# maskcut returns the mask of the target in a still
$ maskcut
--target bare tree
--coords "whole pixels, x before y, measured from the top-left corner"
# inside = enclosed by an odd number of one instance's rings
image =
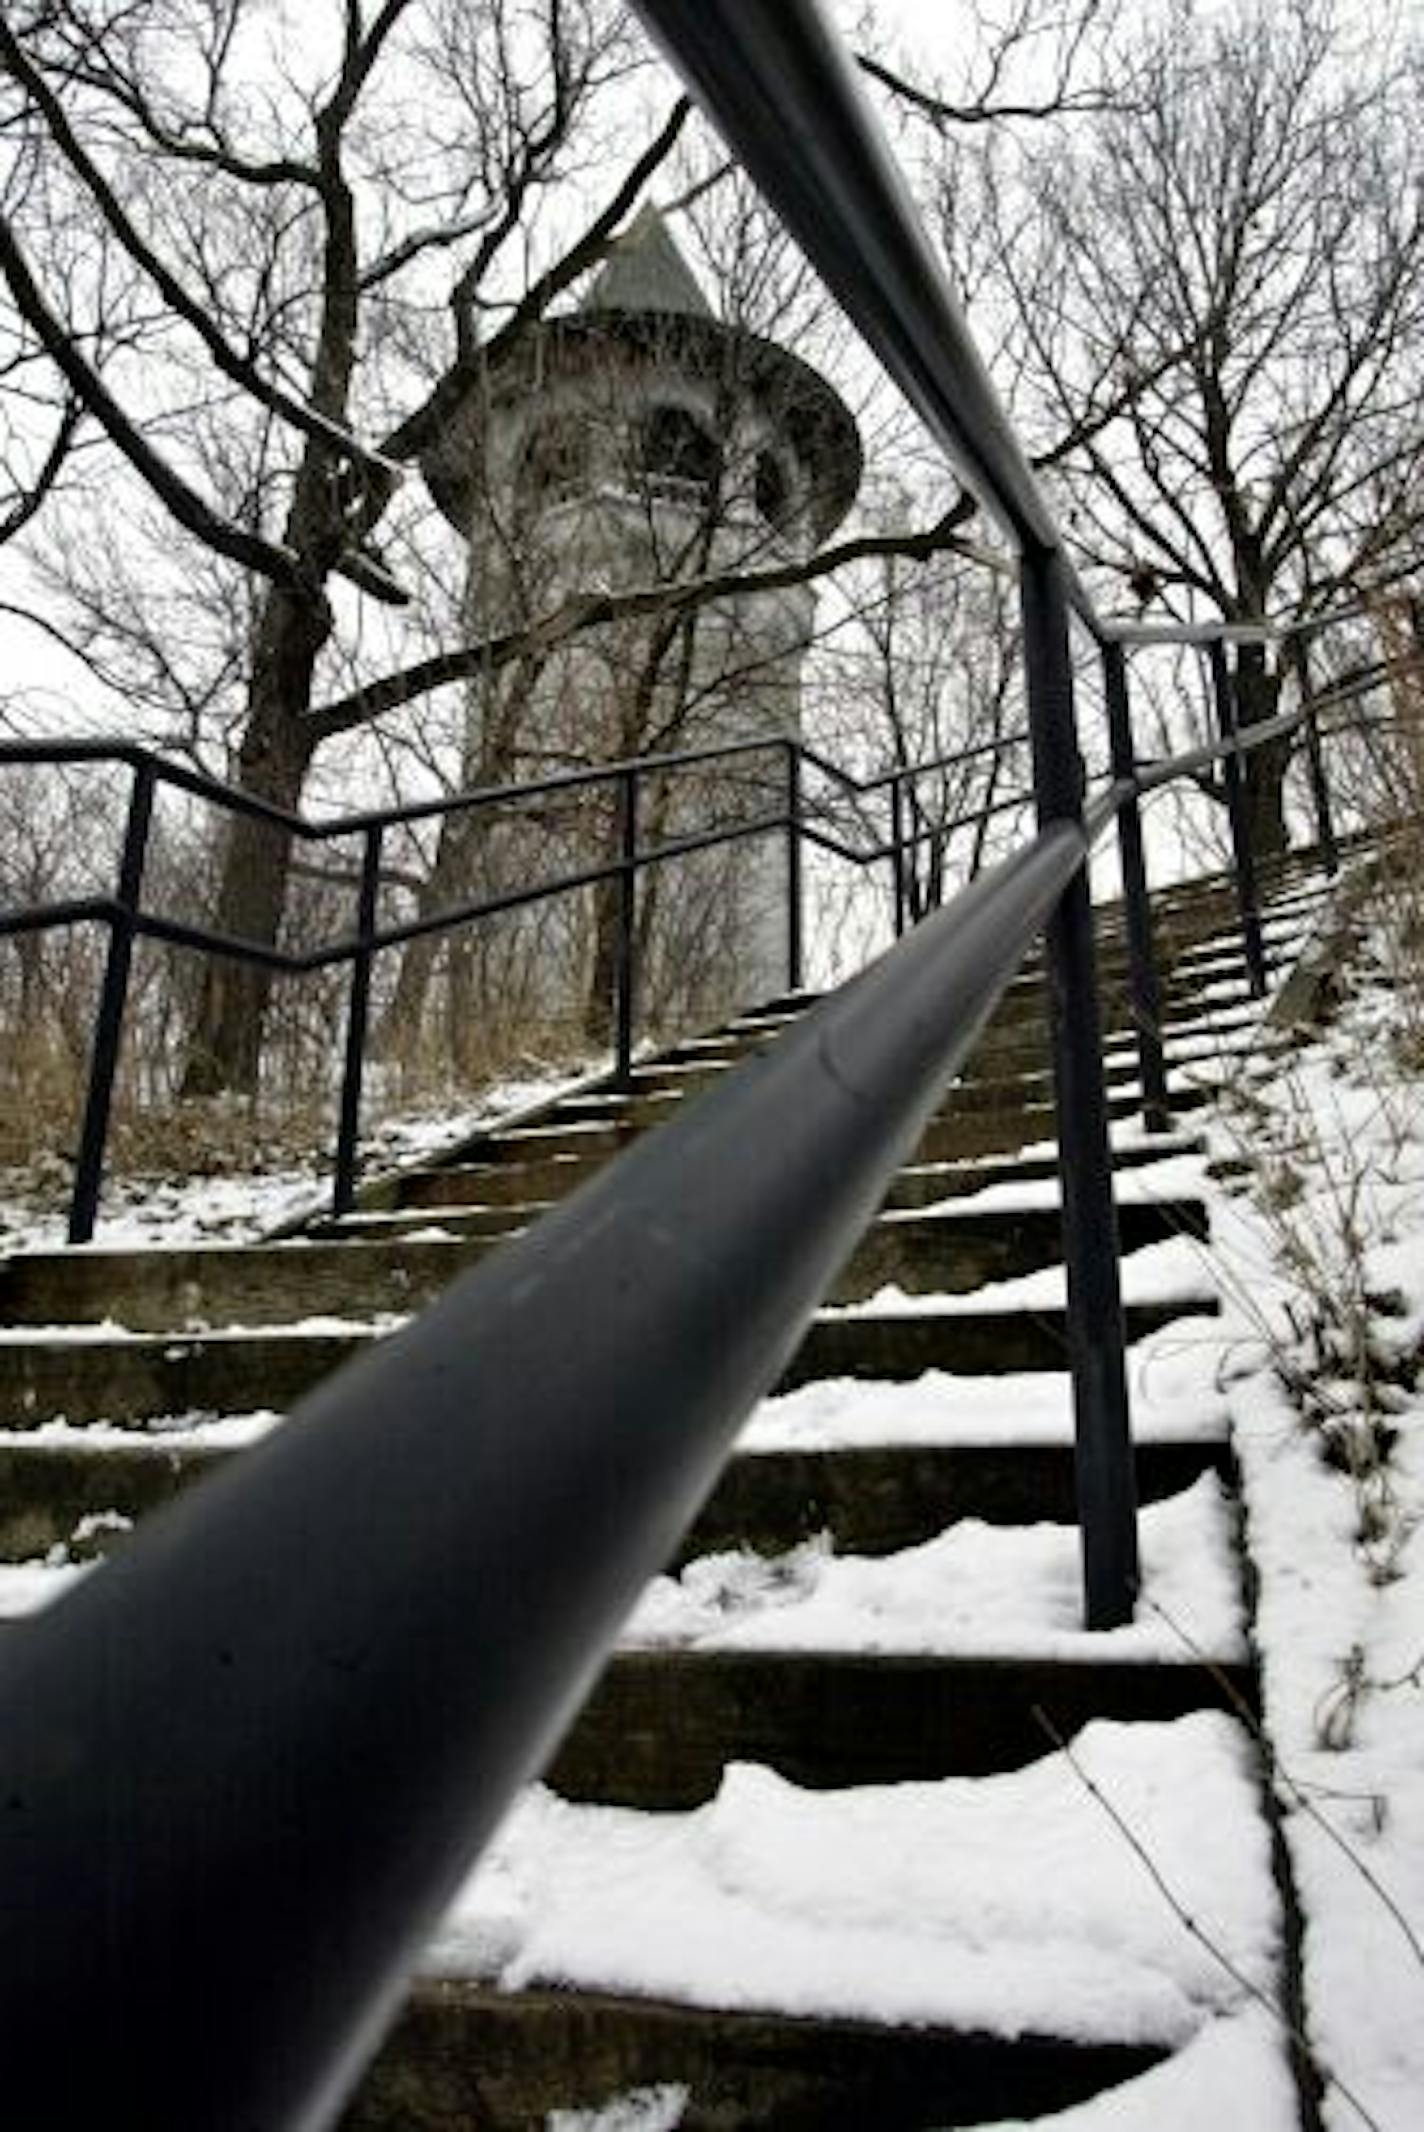
[[[42,555],[45,617],[138,714],[267,801],[295,806],[319,751],[480,676],[524,677],[579,634],[627,623],[653,687],[644,689],[655,731],[703,605],[788,590],[870,552],[934,553],[952,536],[948,523],[847,541],[822,557],[679,563],[672,586],[568,587],[549,612],[524,614],[480,642],[450,637],[437,599],[406,602],[423,557],[450,575],[455,551],[398,473],[433,447],[472,386],[598,262],[683,130],[684,103],[638,136],[617,95],[641,58],[611,0],[358,0],[314,12],[286,0],[153,0],[137,10],[94,0],[32,0],[0,22],[0,264],[16,318],[16,347],[50,400],[28,431],[24,499],[46,492],[47,439],[82,445],[57,459],[83,476]],[[183,1084],[191,1094],[256,1085],[267,982],[262,973],[215,962],[207,970]],[[228,831],[214,915],[224,933],[275,941],[285,906],[291,852],[282,832],[240,820]],[[1045,10],[1027,4],[1007,33],[1011,49]],[[990,64],[987,112],[1005,80]]]
[[[1056,455],[1069,536],[1087,562],[1110,573],[1142,603],[1238,622],[1327,606],[1416,544],[1424,492],[1424,435],[1417,420],[1420,324],[1424,322],[1424,212],[1416,62],[1373,23],[1356,28],[1324,0],[1244,1],[1208,14],[1175,0],[1135,54],[1133,105],[1027,151],[1016,179],[997,192],[996,242],[1007,270],[1020,409],[1047,434],[1079,421],[1086,380],[1109,364],[1126,387],[1119,417]],[[1254,835],[1263,850],[1281,847],[1286,744],[1257,751],[1249,780]],[[1272,714],[1280,681],[1259,650],[1239,661],[1240,715],[1250,724]]]
[[[367,543],[399,477],[393,449],[356,440],[389,427],[393,389],[413,398],[410,321],[445,303],[462,354],[494,308],[511,240],[528,241],[539,198],[590,152],[579,128],[599,95],[633,60],[617,17],[598,0],[461,8],[445,0],[389,0],[317,20],[232,0],[162,0],[137,11],[75,1],[0,23],[0,60],[8,75],[9,212],[0,223],[0,263],[25,335],[151,496],[224,570],[221,604],[247,641],[235,662],[230,630],[194,694],[202,712],[219,692],[232,708],[233,768],[245,789],[286,808],[299,799],[314,752],[343,722],[317,709],[338,619],[338,579],[389,602],[402,594]],[[212,964],[187,1077],[191,1090],[254,1084],[264,983],[250,971]],[[280,834],[243,820],[231,826],[216,918],[225,932],[274,939],[285,895],[287,856]],[[155,662],[166,632],[148,626],[152,593],[118,604],[90,569],[78,637],[93,658]],[[158,688],[172,703],[175,677],[194,663],[170,649]],[[89,263],[72,264],[75,228],[89,229]],[[161,589],[176,605],[187,550]]]

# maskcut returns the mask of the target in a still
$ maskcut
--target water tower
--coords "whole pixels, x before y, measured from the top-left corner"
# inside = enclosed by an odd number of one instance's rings
[[[853,503],[862,455],[855,420],[827,381],[786,347],[716,317],[658,210],[645,208],[613,250],[578,309],[523,332],[488,362],[422,466],[433,496],[469,544],[467,625],[478,640],[551,612],[569,597],[803,563],[822,545]],[[800,730],[801,669],[812,631],[816,596],[806,585],[726,596],[676,617],[652,615],[594,630],[552,654],[498,670],[473,688],[466,770],[471,781],[503,783],[556,769]],[[682,1018],[775,992],[786,981],[785,842],[777,835],[666,868],[644,889],[645,1004]],[[694,783],[651,780],[642,800],[644,832],[666,838],[768,810],[785,791],[784,756],[770,753]],[[607,944],[596,901],[578,953],[560,943],[561,984],[584,988],[595,1023],[606,982]],[[566,855],[616,849],[611,805],[557,828]]]

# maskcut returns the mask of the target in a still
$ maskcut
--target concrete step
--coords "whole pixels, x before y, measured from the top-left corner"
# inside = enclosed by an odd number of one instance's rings
[[[220,1327],[289,1325],[310,1318],[336,1317],[361,1321],[417,1311],[500,1242],[499,1236],[431,1237],[418,1233],[386,1239],[195,1247],[173,1250],[24,1253],[0,1262],[0,1327],[113,1324],[138,1332],[180,1334]],[[897,1211],[869,1228],[830,1295],[835,1302],[859,1301],[889,1283],[913,1293],[959,1293],[1052,1264],[1060,1255],[1061,1226],[1056,1207],[920,1215]],[[1125,1252],[1180,1234],[1204,1235],[1206,1219],[1200,1201],[1178,1199],[1123,1207],[1119,1235]]]
[[[339,1217],[327,1216],[312,1222],[304,1233],[318,1241],[383,1243],[406,1235],[503,1239],[528,1227],[558,1201],[548,1198],[429,1208],[399,1208],[363,1211]],[[578,1165],[567,1179],[570,1190],[594,1171],[592,1167]]]
[[[545,1774],[564,1798],[662,1811],[692,1807],[714,1796],[728,1761],[762,1763],[802,1788],[817,1789],[988,1774],[1023,1767],[1045,1753],[1046,1735],[1034,1712],[1042,1709],[1064,1739],[1095,1717],[1159,1723],[1201,1708],[1254,1708],[1256,1692],[1250,1667],[1234,1661],[1211,1663],[1116,1657],[948,1657],[857,1652],[723,1649],[624,1649],[611,1659]]]
[[[1015,2036],[702,2008],[651,1999],[551,1990],[504,1992],[458,1980],[419,1983],[356,2099],[340,2121],[342,2132],[545,2132],[558,2110],[599,2111],[629,2093],[673,2084],[691,2090],[680,2132],[919,2132],[1057,2112],[1150,2069],[1167,2054],[1161,2048],[1137,2044],[1086,2044],[1050,2036]]]
[[[936,1369],[973,1376],[1066,1369],[1068,1349],[1066,1312],[1053,1307],[1031,1311],[1001,1310],[817,1316],[784,1373],[781,1390],[823,1378],[854,1378],[904,1382]],[[1178,1318],[1212,1310],[1211,1302],[1197,1298],[1126,1305],[1124,1315],[1128,1343],[1133,1344]]]
[[[422,1234],[433,1227],[455,1236],[503,1237],[528,1226],[556,1202],[545,1200],[474,1205],[449,1204],[370,1212],[313,1222],[308,1233],[318,1239],[383,1241],[405,1233]],[[1011,1155],[999,1158],[987,1156],[975,1161],[909,1165],[898,1174],[886,1203],[890,1206],[914,1207],[962,1193],[974,1193],[994,1183],[1057,1179],[1057,1155]],[[1195,1135],[1179,1131],[1128,1143],[1115,1150],[1115,1167],[1128,1171],[1180,1153],[1202,1154],[1205,1144]],[[594,1173],[589,1166],[568,1173],[571,1185]]]
[[[1009,1447],[991,1438],[977,1444],[927,1445],[887,1444],[840,1449],[739,1453],[730,1460],[696,1522],[671,1559],[677,1566],[701,1554],[743,1547],[773,1555],[825,1531],[840,1551],[878,1557],[932,1538],[958,1517],[999,1524],[1027,1523],[1038,1517],[1069,1523],[1075,1515],[1073,1452],[1069,1441]],[[240,1453],[187,1439],[182,1431],[85,1441],[78,1430],[64,1440],[0,1438],[0,1562],[32,1562],[59,1548],[79,1560],[122,1545],[126,1530]],[[1148,1503],[1175,1494],[1209,1470],[1229,1481],[1231,1463],[1224,1441],[1193,1438],[1140,1442],[1135,1456],[1139,1499]]]
[[[992,1187],[1009,1183],[1030,1185],[1057,1183],[1059,1158],[1054,1144],[1032,1153],[1019,1152],[973,1160],[910,1163],[901,1169],[892,1182],[886,1202],[888,1208],[926,1207],[948,1198],[976,1194]],[[1113,1147],[1114,1168],[1119,1172],[1131,1172],[1179,1155],[1201,1155],[1206,1144],[1191,1132],[1172,1132],[1121,1142]]]
[[[27,1430],[59,1416],[76,1425],[100,1420],[130,1426],[162,1417],[242,1414],[265,1408],[283,1410],[377,1337],[366,1325],[325,1329],[269,1329],[180,1335],[95,1333],[94,1337],[39,1333],[0,1340],[0,1427]],[[813,1320],[782,1378],[783,1389],[821,1376],[872,1377],[900,1381],[933,1368],[975,1374],[1063,1368],[1066,1354],[1066,1322],[1062,1309],[965,1311],[821,1316]],[[1130,1305],[1125,1313],[1129,1340],[1136,1340],[1178,1316],[1211,1307],[1199,1298]]]
[[[438,1209],[456,1205],[516,1203],[561,1198],[637,1138],[638,1127],[587,1122],[565,1127],[555,1123],[526,1129],[484,1146],[483,1158],[410,1172],[393,1181],[374,1209]],[[1005,1151],[1053,1137],[1056,1127],[1051,1103],[1000,1102],[993,1108],[971,1100],[958,1108],[947,1103],[927,1130],[914,1161],[946,1160]],[[1108,1099],[1111,1116],[1127,1118],[1139,1107],[1129,1083]],[[1187,1108],[1191,1107],[1192,1093],[1184,1090]]]
[[[465,1981],[419,1983],[355,2102],[340,2121],[342,2132],[545,2132],[559,2110],[598,2111],[631,2092],[675,2085],[691,2090],[680,2132],[918,2132],[983,2123],[1008,2111],[1017,2120],[1064,2109],[1148,2070],[1167,2054],[1161,2048],[1030,2035],[1010,2039],[980,2033],[722,2010],[584,1992],[540,1991],[501,1992]]]
[[[637,1075],[631,1091],[593,1091],[569,1100],[559,1111],[560,1120],[599,1123],[629,1120],[650,1128],[672,1114],[680,1102],[696,1096],[724,1079],[731,1067],[696,1067]],[[978,1107],[1009,1107],[1020,1098],[1021,1081],[1016,1066],[999,1067],[994,1054],[996,1070],[988,1073],[984,1068],[956,1080],[946,1093],[942,1114]],[[1105,1079],[1111,1086],[1135,1078],[1136,1059],[1120,1052],[1105,1059]]]

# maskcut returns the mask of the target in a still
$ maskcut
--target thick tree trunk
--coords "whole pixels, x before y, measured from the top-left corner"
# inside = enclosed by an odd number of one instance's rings
[[[1246,806],[1248,830],[1257,858],[1269,859],[1281,856],[1288,846],[1283,787],[1292,752],[1289,737],[1265,743],[1245,757]],[[1280,681],[1267,665],[1263,646],[1242,646],[1237,657],[1237,703],[1241,731],[1274,718],[1279,707]]]
[[[251,689],[247,730],[239,757],[238,781],[243,790],[287,811],[297,808],[316,742],[306,718],[316,657],[330,630],[330,610],[319,591],[304,596],[276,588],[269,597],[260,628]],[[263,1025],[274,975],[269,969],[215,956],[205,963],[197,1017],[189,1039],[179,1094],[188,1099],[228,1092],[255,1094],[259,1078]],[[264,947],[276,944],[285,905],[292,843],[291,831],[244,816],[233,816],[228,827],[214,923],[220,933]]]
[[[596,883],[592,891],[594,904],[593,950],[583,1015],[583,1030],[586,1037],[597,1046],[606,1047],[612,1043],[616,1024],[615,980],[621,941],[621,895],[617,878]]]

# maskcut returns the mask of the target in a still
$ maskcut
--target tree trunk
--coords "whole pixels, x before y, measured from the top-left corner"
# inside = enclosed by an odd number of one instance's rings
[[[319,590],[300,595],[277,587],[270,593],[259,628],[246,733],[239,755],[238,782],[244,791],[287,811],[297,808],[316,742],[304,714],[310,702],[315,660],[331,629],[330,609]],[[197,1016],[187,1049],[179,1095],[191,1099],[227,1092],[254,1094],[258,1087],[263,1025],[274,972],[233,959],[212,957],[205,962]],[[228,827],[214,922],[217,932],[268,948],[276,944],[286,899],[292,831],[244,816],[232,816]]]
[[[583,1015],[583,1030],[586,1037],[599,1047],[609,1047],[613,1041],[616,1022],[615,984],[621,941],[621,882],[615,878],[596,883],[593,888],[594,922],[593,952]]]
[[[428,934],[414,938],[401,950],[399,968],[390,1001],[373,1040],[374,1054],[406,1071],[417,1061],[430,984],[443,940],[454,944],[450,935]],[[487,828],[488,816],[478,812],[470,814],[449,813],[442,819],[432,869],[416,897],[416,915],[423,919],[473,893],[474,883],[482,872],[480,842]]]
[[[1290,738],[1286,737],[1265,743],[1244,758],[1247,824],[1252,846],[1257,858],[1272,859],[1282,856],[1288,847],[1283,786],[1292,755]],[[1238,651],[1236,675],[1238,725],[1242,731],[1273,718],[1279,708],[1280,678],[1268,669],[1264,646],[1247,644]]]

